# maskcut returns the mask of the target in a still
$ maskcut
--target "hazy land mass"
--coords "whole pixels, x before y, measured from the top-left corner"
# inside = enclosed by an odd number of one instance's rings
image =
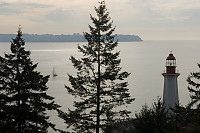
[[[41,35],[35,34],[23,34],[23,38],[24,38],[26,42],[86,42],[86,40],[83,35],[82,35],[78,33],[74,33],[73,35],[59,35],[45,34]],[[115,41],[118,40],[120,42],[131,42],[142,41],[142,40],[139,36],[135,35],[122,35],[118,34],[117,36],[116,34]],[[0,42],[9,42],[13,39],[15,38],[16,34],[0,34]]]

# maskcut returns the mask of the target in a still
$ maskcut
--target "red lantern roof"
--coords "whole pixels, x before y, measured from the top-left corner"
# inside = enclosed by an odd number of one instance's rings
[[[166,60],[176,60],[172,53],[170,53]]]

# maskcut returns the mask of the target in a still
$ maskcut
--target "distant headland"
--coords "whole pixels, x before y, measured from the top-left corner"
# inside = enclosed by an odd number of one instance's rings
[[[24,38],[26,42],[86,42],[86,40],[83,35],[82,35],[78,33],[74,33],[73,35],[61,35],[45,34],[41,35],[35,34],[23,34],[23,38]],[[139,36],[135,35],[125,35],[117,34],[115,38],[116,40],[114,41],[118,40],[120,42],[135,42],[142,41],[142,40]],[[0,34],[0,42],[9,42],[16,37],[16,34]]]

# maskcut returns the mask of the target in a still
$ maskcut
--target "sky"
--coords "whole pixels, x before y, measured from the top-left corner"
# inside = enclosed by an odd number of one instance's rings
[[[138,35],[144,40],[200,40],[200,0],[105,0],[107,8],[113,21],[113,26],[116,26],[115,34],[123,34]],[[78,33],[89,32],[88,24],[92,25],[89,15],[96,16],[94,8],[98,6],[98,0],[0,0],[0,34],[16,34],[17,29],[19,25],[21,25],[23,33],[36,34],[69,34]]]

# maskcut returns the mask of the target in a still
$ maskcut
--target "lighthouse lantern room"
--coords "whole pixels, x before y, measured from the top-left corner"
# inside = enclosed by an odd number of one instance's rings
[[[167,58],[166,61],[166,73],[169,74],[175,74],[176,70],[176,60],[172,53],[172,51]]]
[[[171,51],[170,53],[166,60],[166,71],[163,73],[162,74],[164,77],[164,86],[163,97],[163,101],[167,109],[169,109],[171,112],[170,108],[175,108],[175,106],[179,103],[178,92],[178,86],[177,79],[180,74],[176,72],[176,59],[172,53]]]

